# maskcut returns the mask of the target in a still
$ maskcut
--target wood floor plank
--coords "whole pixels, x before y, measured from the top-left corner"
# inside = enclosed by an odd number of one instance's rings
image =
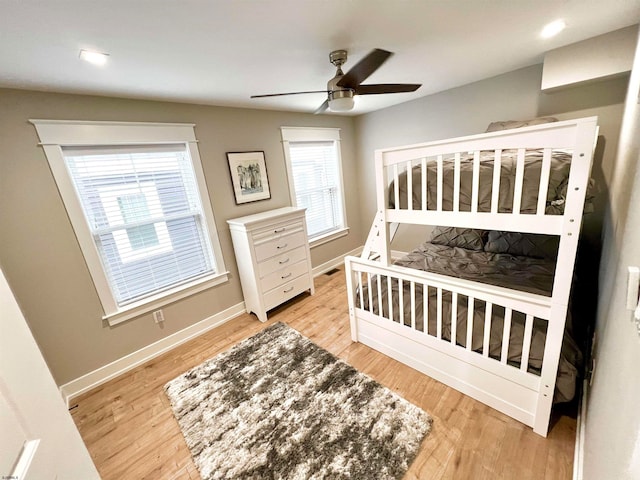
[[[278,321],[286,323],[319,345],[426,411],[433,417],[432,432],[424,441],[405,479],[417,479],[565,480],[571,478],[576,424],[575,417],[556,415],[547,439],[534,434],[532,429],[364,345],[351,342],[344,273],[342,269],[337,273],[316,277],[316,295],[304,294],[270,312],[268,321],[262,324],[253,316],[245,314],[190,341],[78,397],[73,403],[72,416],[103,479],[195,480],[200,478],[163,390],[165,383]]]

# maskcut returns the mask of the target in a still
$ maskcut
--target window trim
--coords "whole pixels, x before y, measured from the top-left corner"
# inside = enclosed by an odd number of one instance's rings
[[[59,191],[104,311],[103,319],[114,325],[133,318],[175,301],[228,281],[228,272],[225,266],[215,221],[197,145],[194,128],[196,124],[80,121],[29,119],[36,129]],[[123,306],[118,306],[110,286],[98,251],[86,221],[85,215],[66,167],[63,155],[63,147],[93,146],[144,145],[184,144],[190,154],[202,205],[202,211],[208,234],[207,240],[211,247],[217,272],[182,284]]]
[[[334,240],[348,234],[349,230],[347,218],[341,151],[341,147],[340,128],[330,127],[293,127],[281,126],[281,132],[287,175],[291,205],[297,207],[297,202],[290,155],[289,142],[296,142],[331,141],[335,142],[337,162],[338,164],[338,176],[340,184],[340,198],[343,219],[342,224],[335,230],[308,237],[311,248]]]
[[[323,244],[328,243],[334,240],[344,236],[348,235],[350,230],[348,227],[343,227],[336,230],[316,236],[311,240],[309,242],[310,249]]]

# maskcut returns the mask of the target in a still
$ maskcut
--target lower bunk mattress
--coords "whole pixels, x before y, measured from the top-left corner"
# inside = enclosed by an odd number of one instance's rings
[[[473,250],[425,242],[404,257],[393,263],[397,265],[547,296],[551,295],[555,266],[555,262],[549,259]],[[412,302],[411,285],[404,281],[401,288],[397,279],[377,275],[372,277],[369,284],[363,286],[362,296],[356,295],[357,306],[390,319],[390,310],[394,321],[399,323],[402,309],[402,322],[409,327],[412,323]],[[566,323],[554,397],[555,403],[571,401],[575,395],[578,373],[582,365],[582,353],[571,335],[572,323],[569,317]],[[422,285],[416,284],[414,288],[415,316],[415,329],[435,337],[437,333],[437,288],[428,286],[425,296]],[[514,310],[512,314],[507,362],[520,368],[525,332],[525,315]],[[543,362],[547,321],[534,319],[527,369],[538,376]],[[500,359],[502,348],[505,311],[503,307],[493,305],[491,311],[491,323],[489,339],[489,358]],[[471,337],[471,350],[482,352],[485,333],[485,302],[475,299],[473,306],[473,317]],[[468,297],[458,294],[456,305],[456,344],[467,347]],[[441,298],[441,338],[450,342],[452,329],[452,293],[443,290]],[[389,285],[391,289],[391,307],[389,303]]]

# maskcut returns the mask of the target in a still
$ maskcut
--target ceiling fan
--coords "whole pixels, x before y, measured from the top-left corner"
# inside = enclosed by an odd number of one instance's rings
[[[345,74],[340,67],[347,61],[347,50],[337,50],[330,53],[329,57],[330,61],[337,69],[336,74],[327,84],[327,89],[323,90],[257,95],[250,96],[253,98],[258,98],[315,93],[327,93],[327,98],[314,113],[321,113],[328,109],[336,112],[349,111],[354,107],[354,95],[364,95],[412,92],[420,88],[422,84],[378,84],[362,85],[361,83],[380,67],[393,53],[382,49],[374,49]]]

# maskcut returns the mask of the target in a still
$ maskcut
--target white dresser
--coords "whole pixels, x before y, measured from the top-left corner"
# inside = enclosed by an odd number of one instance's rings
[[[254,312],[262,323],[267,320],[267,311],[307,290],[313,295],[314,289],[309,246],[307,237],[304,208],[286,207],[280,209],[228,220],[230,229],[247,312]]]

